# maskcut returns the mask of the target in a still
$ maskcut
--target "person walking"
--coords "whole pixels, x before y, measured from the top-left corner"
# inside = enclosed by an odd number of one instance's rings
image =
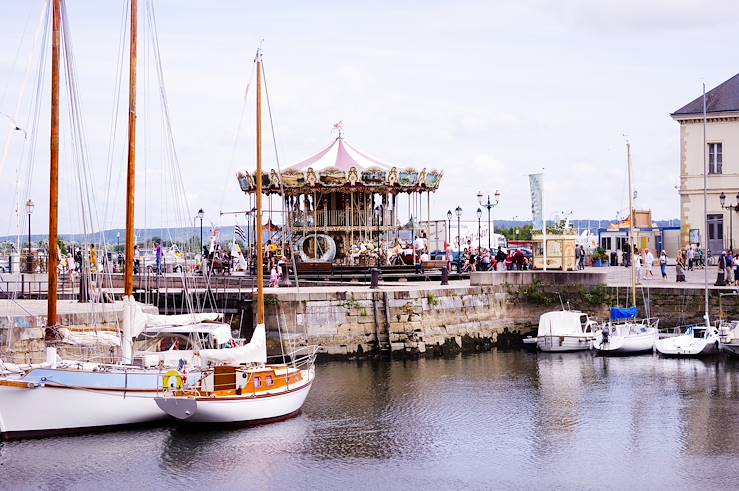
[[[505,269],[505,264],[507,256],[502,250],[502,246],[498,246],[498,249],[495,257],[497,264],[498,271],[501,271]]]
[[[583,245],[580,245],[580,254],[578,266],[580,270],[585,270],[584,262],[585,260],[585,250]]]
[[[659,258],[661,274],[662,278],[666,280],[667,278],[667,269],[666,271],[667,263],[667,255],[665,251],[666,250],[662,250]]]
[[[156,242],[155,247],[156,274],[161,275],[162,273],[162,269],[161,265],[162,259],[162,250],[160,242]]]
[[[678,252],[676,259],[676,282],[685,282],[685,263],[684,256],[682,252]]]
[[[637,279],[637,283],[640,284],[643,277],[643,267],[642,258],[639,253],[634,253],[633,258]]]
[[[725,274],[726,264],[726,256],[725,251],[722,251],[720,256],[718,260],[718,267],[717,278],[714,286],[725,286],[726,284]]]
[[[652,267],[653,269],[654,259],[655,259],[653,254],[651,250],[647,250],[645,257],[646,272],[645,276],[648,276],[653,279],[654,277]]]
[[[575,262],[577,266],[577,269],[580,270],[581,253],[581,249],[580,246],[576,245],[575,248]]]
[[[689,246],[687,254],[688,258],[688,271],[692,271],[694,266],[695,252],[693,248],[693,244],[689,245]]]
[[[726,277],[725,280],[727,285],[734,285],[735,278],[734,277],[734,255],[732,251],[729,251],[725,258],[726,263],[725,268],[725,273]]]

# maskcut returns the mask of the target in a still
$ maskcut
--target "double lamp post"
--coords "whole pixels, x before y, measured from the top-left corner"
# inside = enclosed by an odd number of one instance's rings
[[[721,208],[729,210],[730,227],[729,236],[729,249],[733,250],[733,212],[739,212],[739,193],[737,193],[736,198],[736,204],[726,204],[726,195],[722,192],[719,197],[720,201]]]

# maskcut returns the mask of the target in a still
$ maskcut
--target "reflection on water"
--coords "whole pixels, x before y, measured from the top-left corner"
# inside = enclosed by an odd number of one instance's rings
[[[564,354],[490,353],[450,359],[384,363],[333,363],[318,365],[318,377],[301,416],[281,423],[254,428],[203,432],[180,427],[153,429],[0,444],[0,481],[2,488],[114,488],[191,487],[283,489],[291,486],[333,488],[451,487],[536,488],[720,487],[732,482],[739,452],[739,379],[737,362],[663,359],[649,355],[629,358],[594,358],[590,353]]]

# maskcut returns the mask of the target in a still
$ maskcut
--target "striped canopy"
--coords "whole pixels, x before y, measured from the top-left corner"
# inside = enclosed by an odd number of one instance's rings
[[[291,166],[285,170],[298,171],[304,171],[311,167],[317,172],[329,168],[336,168],[344,171],[348,171],[353,167],[360,171],[372,168],[378,168],[389,170],[393,167],[393,165],[382,161],[359,150],[351,146],[342,136],[338,136],[331,144],[320,151],[316,154],[298,163]]]

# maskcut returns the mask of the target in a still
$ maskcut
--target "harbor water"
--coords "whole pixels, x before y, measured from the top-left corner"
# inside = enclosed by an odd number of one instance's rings
[[[318,364],[317,380],[300,416],[282,423],[238,430],[196,431],[179,426],[37,440],[0,443],[0,489],[341,489],[410,489],[727,489],[735,487],[739,448],[739,363],[729,360],[695,360],[665,359],[650,355],[625,358],[601,358],[588,353],[574,354],[493,353],[434,360]]]

